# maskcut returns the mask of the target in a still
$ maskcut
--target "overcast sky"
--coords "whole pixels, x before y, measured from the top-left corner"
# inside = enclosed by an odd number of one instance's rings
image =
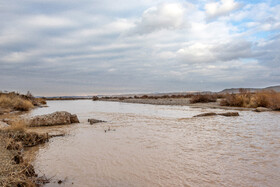
[[[27,0],[0,0],[0,90],[17,91],[25,93],[29,90],[35,95],[82,95],[128,93],[139,93],[205,90],[218,91],[224,88],[239,87],[262,87],[280,84],[280,2],[275,0],[156,0]]]

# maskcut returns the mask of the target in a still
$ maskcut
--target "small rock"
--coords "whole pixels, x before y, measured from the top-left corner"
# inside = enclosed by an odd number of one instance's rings
[[[219,115],[228,117],[233,116],[239,116],[239,113],[237,112],[232,112],[218,113],[219,114],[212,112],[208,112],[210,113],[205,113],[194,116],[195,117],[201,117],[210,116],[214,116]]]
[[[271,111],[271,109],[263,107],[258,107],[254,110],[257,112],[262,112]]]
[[[105,122],[105,121],[94,119],[88,119],[88,121],[91,125],[95,123]]]
[[[225,117],[235,116],[239,116],[239,113],[237,112],[227,112],[225,113],[220,113],[217,115],[227,116]]]
[[[193,116],[196,117],[200,117],[209,116],[213,116],[217,115],[217,114],[213,112],[208,112],[210,113],[205,113]]]

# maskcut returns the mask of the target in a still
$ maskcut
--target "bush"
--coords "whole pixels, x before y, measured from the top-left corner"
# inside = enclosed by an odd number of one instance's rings
[[[278,92],[279,93],[272,91],[268,92],[267,91],[266,97],[269,97],[267,98],[268,102],[268,107],[274,110],[280,110],[280,93]]]
[[[47,104],[46,99],[47,98],[37,98],[35,99],[36,103],[39,103],[41,105],[46,105]]]
[[[265,107],[270,108],[274,110],[280,110],[280,93],[279,93],[272,91],[259,91],[261,92],[254,93],[246,92],[242,92],[238,94],[226,94],[225,99],[222,100],[220,104],[220,105],[225,106],[244,107]]]
[[[217,97],[216,95],[206,94],[198,94],[200,95],[195,95],[191,97],[190,103],[202,103],[215,102],[217,101]]]
[[[92,100],[95,101],[99,100],[98,96],[94,96],[93,95]]]
[[[6,109],[11,109],[21,111],[27,111],[33,108],[34,108],[34,106],[30,100],[22,98],[20,95],[14,94],[1,94],[0,99],[0,107]]]
[[[148,95],[145,95],[141,96],[141,99],[148,99],[150,97]]]

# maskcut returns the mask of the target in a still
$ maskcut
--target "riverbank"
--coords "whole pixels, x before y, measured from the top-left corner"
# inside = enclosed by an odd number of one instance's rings
[[[1,154],[0,161],[1,168],[0,169],[0,186],[40,186],[45,183],[48,183],[49,181],[44,175],[38,178],[38,174],[35,171],[31,162],[35,156],[29,153],[25,153],[31,148],[48,142],[50,138],[59,136],[63,136],[66,134],[60,128],[59,132],[51,128],[41,128],[44,126],[50,126],[67,125],[73,123],[80,123],[76,115],[73,115],[67,112],[55,112],[55,113],[31,117],[26,117],[24,114],[22,115],[11,114],[10,116],[4,115],[0,115],[0,121],[1,125],[0,130],[0,141],[1,139],[0,150]]]
[[[120,98],[122,99],[116,98],[108,98],[106,99],[102,98],[97,101],[108,101],[117,102],[142,104],[161,105],[181,106],[187,106],[195,108],[208,108],[217,109],[234,110],[249,111],[254,110],[254,108],[234,107],[225,106],[221,106],[220,103],[221,99],[217,99],[217,101],[216,102],[200,103],[191,103],[191,98],[157,98],[159,99],[149,98],[145,99],[141,98]]]
[[[36,146],[43,143],[48,142],[52,135],[49,135],[49,132],[45,130],[40,130],[40,132],[36,132],[37,130],[33,129],[30,124],[27,124],[28,120],[31,122],[30,119],[27,119],[23,116],[27,114],[30,110],[40,107],[44,106],[46,103],[44,99],[35,98],[31,95],[24,95],[14,92],[9,93],[0,93],[0,167],[0,186],[39,186],[49,181],[46,178],[42,177],[39,178],[30,162],[32,155],[25,156],[26,148]]]
[[[211,108],[231,110],[252,110],[254,109],[259,112],[264,111],[280,111],[280,93],[273,91],[268,91],[250,92],[249,90],[241,89],[240,88],[239,93],[203,93],[199,93],[183,95],[164,95],[160,96],[154,95],[146,95],[130,97],[119,96],[119,97],[100,97],[95,96],[91,99],[94,101],[115,101],[129,103],[154,104],[152,105],[174,105],[195,107],[206,108]]]
[[[49,181],[43,177],[38,178],[38,176],[35,172],[33,165],[27,159],[23,159],[26,147],[30,147],[49,141],[46,135],[39,134],[35,133],[31,133],[21,130],[0,129],[0,166],[1,164],[0,171],[0,186],[19,186],[21,187],[26,186],[31,187],[35,186],[39,186]]]

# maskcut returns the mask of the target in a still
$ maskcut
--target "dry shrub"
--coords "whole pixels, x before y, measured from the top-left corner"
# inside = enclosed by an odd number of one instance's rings
[[[13,94],[5,94],[0,96],[0,107],[5,108],[5,109],[10,108],[16,110],[23,111],[27,111],[33,108],[34,106],[30,100],[21,97],[21,96]]]
[[[12,186],[25,187],[34,187],[36,186],[35,181],[37,179],[33,178],[37,176],[36,175],[33,166],[28,163],[24,162],[19,164],[9,163],[14,161],[11,161],[13,160],[9,161],[4,165],[8,168],[6,168],[6,173],[1,175],[0,186],[9,186],[14,187]]]
[[[270,94],[267,93],[267,92],[261,91],[263,92],[258,92],[254,95],[251,105],[253,107],[269,107],[270,105]]]
[[[268,107],[274,110],[280,110],[280,93],[278,92],[279,93],[272,91],[270,91],[268,92],[267,93]]]
[[[244,107],[248,106],[248,105],[250,102],[250,97],[244,95],[232,94],[228,94],[224,97],[226,98],[220,101],[222,102],[220,104],[223,106],[227,106],[240,107]]]
[[[145,95],[141,96],[141,99],[148,99],[150,97],[148,95]]]
[[[190,103],[202,103],[215,102],[217,101],[217,97],[216,95],[206,94],[198,94],[200,95],[195,95],[191,97]]]
[[[14,102],[13,108],[16,110],[23,111],[28,111],[33,108],[34,108],[34,106],[31,101],[27,100],[22,100],[24,99],[17,98]]]
[[[226,94],[224,99],[222,100],[221,100],[220,104],[223,106],[243,107],[250,107],[251,100],[252,98],[252,94],[248,91],[244,89],[240,89],[239,92],[239,94],[233,94],[235,93],[230,94]]]
[[[280,93],[279,93],[272,91],[259,91],[261,92],[254,93],[246,92],[242,92],[238,94],[226,94],[225,99],[222,100],[220,104],[223,106],[245,107],[265,107],[270,108],[274,110],[280,110]]]
[[[94,96],[93,95],[92,100],[95,101],[99,100],[99,97],[98,96]]]
[[[46,105],[47,103],[45,98],[36,98],[36,100],[35,98],[36,102],[42,105]]]

